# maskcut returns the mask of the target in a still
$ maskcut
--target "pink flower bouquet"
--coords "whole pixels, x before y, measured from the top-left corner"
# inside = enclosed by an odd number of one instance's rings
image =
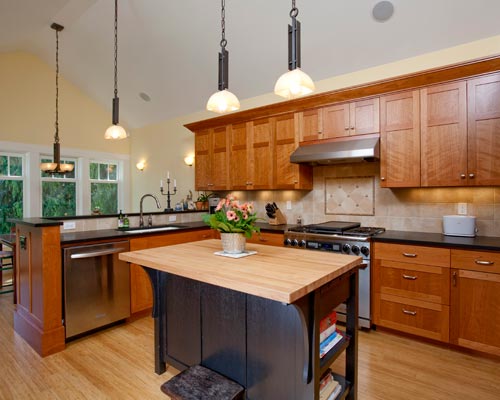
[[[221,199],[217,206],[214,214],[209,214],[204,216],[203,221],[209,225],[213,229],[215,229],[223,233],[243,233],[247,238],[251,237],[253,232],[260,232],[260,228],[254,225],[257,219],[253,206],[253,203],[242,203],[241,205],[234,195],[230,194],[223,199]]]

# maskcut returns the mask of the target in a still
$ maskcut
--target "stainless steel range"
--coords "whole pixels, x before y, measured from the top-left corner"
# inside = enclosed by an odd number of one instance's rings
[[[370,301],[370,247],[371,237],[377,234],[384,232],[385,228],[373,227],[361,227],[360,223],[336,221],[331,221],[323,223],[299,226],[288,229],[285,233],[285,238],[284,242],[285,246],[295,247],[310,250],[319,250],[361,256],[367,267],[360,270],[359,277],[359,324],[361,327],[370,328],[371,324]],[[341,305],[337,309],[339,320],[345,319],[345,305]]]

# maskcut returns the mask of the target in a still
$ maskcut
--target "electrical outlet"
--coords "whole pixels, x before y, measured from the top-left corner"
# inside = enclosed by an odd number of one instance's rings
[[[287,202],[286,200],[286,208],[287,210],[291,210],[292,208],[292,203],[289,199]]]
[[[460,215],[467,215],[467,203],[458,203],[457,212]]]
[[[176,220],[176,215],[173,215],[169,216],[169,222],[175,222]]]
[[[74,221],[65,221],[67,222],[63,222],[63,229],[65,230],[76,229],[76,222]]]

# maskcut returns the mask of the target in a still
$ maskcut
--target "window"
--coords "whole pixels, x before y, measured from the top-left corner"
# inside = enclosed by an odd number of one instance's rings
[[[97,211],[103,214],[116,214],[118,211],[118,168],[116,163],[92,161],[89,164],[89,171],[91,195],[91,209],[95,212]]]
[[[0,233],[9,233],[13,225],[6,220],[10,218],[23,218],[23,198],[24,176],[23,169],[24,161],[24,157],[20,155],[11,153],[0,153]]]
[[[61,160],[61,163],[75,164],[74,170],[68,173],[62,175],[58,174],[51,174],[40,171],[41,175],[42,217],[76,216],[76,209],[77,205],[76,198],[76,176],[77,166],[75,160]],[[41,162],[52,162],[51,158],[42,157]]]

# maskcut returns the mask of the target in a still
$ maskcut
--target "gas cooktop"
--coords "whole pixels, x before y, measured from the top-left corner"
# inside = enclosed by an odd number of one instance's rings
[[[367,236],[372,236],[384,232],[386,228],[376,227],[361,227],[361,223],[338,221],[329,221],[323,223],[298,226],[288,229],[289,232],[293,232],[321,234],[330,235],[334,234],[338,235]]]

